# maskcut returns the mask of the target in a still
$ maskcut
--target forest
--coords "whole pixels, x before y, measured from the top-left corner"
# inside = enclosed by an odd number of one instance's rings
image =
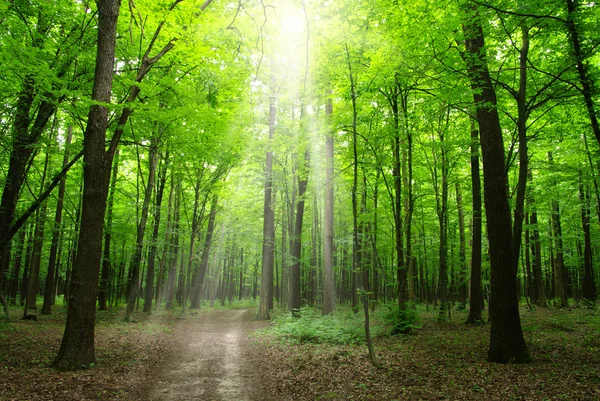
[[[0,0],[0,303],[0,400],[313,400],[317,399],[600,400],[600,314],[597,308],[600,266],[600,7],[591,0],[452,0],[439,2],[395,0]]]

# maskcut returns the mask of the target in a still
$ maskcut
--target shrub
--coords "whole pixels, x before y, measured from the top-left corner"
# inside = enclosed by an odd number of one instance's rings
[[[419,321],[419,317],[415,309],[411,308],[410,307],[404,310],[400,310],[397,306],[388,306],[388,312],[384,316],[384,320],[389,327],[390,325],[390,332],[392,335],[403,334],[410,334],[413,328],[420,328]]]

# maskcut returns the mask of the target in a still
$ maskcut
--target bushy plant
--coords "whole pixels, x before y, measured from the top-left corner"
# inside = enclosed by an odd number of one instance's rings
[[[273,318],[271,326],[263,330],[260,334],[267,334],[272,335],[281,340],[293,343],[312,343],[319,344],[323,343],[340,345],[353,344],[364,342],[363,319],[362,315],[346,312],[338,312],[334,315],[328,315],[324,316],[319,313],[307,308],[300,310],[300,317],[295,317],[290,313],[281,314]]]
[[[414,309],[409,307],[404,310],[400,310],[397,306],[388,306],[388,312],[384,316],[384,320],[390,328],[390,332],[392,335],[403,334],[410,334],[413,328],[420,328],[418,312]]]

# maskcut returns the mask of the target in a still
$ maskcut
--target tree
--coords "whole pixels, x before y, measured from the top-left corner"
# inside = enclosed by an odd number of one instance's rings
[[[263,233],[262,267],[261,272],[260,301],[257,319],[262,320],[266,320],[270,318],[270,311],[269,304],[272,303],[273,293],[273,283],[274,245],[274,235],[275,231],[274,220],[274,211],[272,205],[273,165],[273,151],[269,147],[266,153],[266,160],[264,184]],[[269,132],[268,137],[270,143],[273,138],[276,126],[276,107],[275,98],[272,94],[269,101]],[[274,81],[272,85],[274,91]]]
[[[324,233],[323,270],[324,280],[323,297],[322,314],[332,314],[335,309],[335,291],[333,269],[333,235],[334,223],[333,225],[334,215],[333,205],[334,199],[334,184],[333,180],[334,174],[334,139],[332,133],[328,132],[326,138],[326,184],[325,201],[324,224]],[[333,112],[332,100],[328,98],[326,106],[326,116],[330,119]]]
[[[484,36],[477,7],[474,3],[468,2],[463,29],[469,78],[471,83],[481,138],[481,146],[484,174],[484,196],[491,268],[491,283],[490,316],[492,323],[488,356],[488,361],[504,363],[513,361],[520,362],[527,362],[531,359],[523,337],[518,308],[516,267],[511,260],[511,221],[506,190],[507,188],[503,140],[498,113],[496,96],[487,66]]]
[[[92,99],[98,103],[89,107],[88,122],[84,136],[84,181],[82,219],[86,224],[82,225],[79,239],[77,256],[73,269],[66,325],[60,349],[53,363],[54,367],[64,370],[80,369],[95,362],[94,334],[95,328],[95,311],[99,272],[102,254],[102,236],[111,165],[116,145],[108,153],[105,148],[108,108],[101,104],[109,104],[111,95],[115,54],[117,20],[119,15],[120,0],[98,0],[98,42]]]

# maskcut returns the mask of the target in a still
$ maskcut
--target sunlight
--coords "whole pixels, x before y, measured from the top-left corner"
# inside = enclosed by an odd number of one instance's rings
[[[281,18],[281,22],[282,34],[288,36],[293,35],[297,35],[304,32],[306,23],[305,18],[301,10],[296,11],[298,12],[292,12],[287,14]]]

